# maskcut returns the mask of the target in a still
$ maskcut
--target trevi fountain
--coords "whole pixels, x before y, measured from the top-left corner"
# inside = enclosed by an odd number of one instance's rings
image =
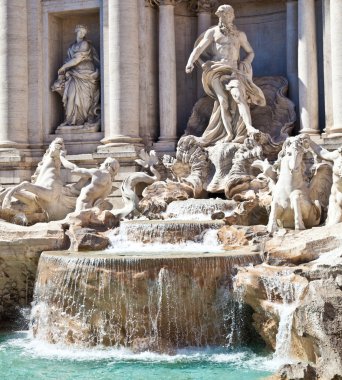
[[[342,380],[342,59],[342,2],[338,0],[234,0],[230,2],[213,0],[5,0],[0,2],[1,25],[0,90],[0,322],[0,379],[274,379]]]

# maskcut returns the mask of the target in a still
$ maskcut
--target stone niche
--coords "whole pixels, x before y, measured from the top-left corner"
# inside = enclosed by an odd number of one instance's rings
[[[45,135],[48,142],[52,141],[56,137],[55,133],[57,128],[64,120],[64,111],[61,96],[50,89],[57,78],[58,69],[62,66],[65,61],[68,49],[72,43],[76,41],[75,26],[81,24],[86,25],[88,29],[86,39],[90,40],[98,53],[102,65],[102,57],[100,46],[101,37],[100,14],[99,8],[61,11],[54,12],[54,9],[47,8],[44,13],[43,31],[44,39],[43,48],[44,52],[43,57],[44,82],[43,95],[44,110],[43,117]],[[72,154],[89,153],[95,151],[96,147],[103,136],[103,132],[89,132],[87,133],[71,131],[60,134],[64,139],[68,152]],[[80,142],[84,145],[75,144]]]
[[[236,18],[235,22],[239,29],[245,32],[250,43],[255,53],[255,58],[252,65],[254,76],[286,76],[286,2],[282,0],[220,0],[216,5],[229,4],[234,7]],[[204,94],[203,88],[196,90],[201,80],[202,70],[197,67],[191,75],[185,74],[185,66],[198,36],[197,23],[197,15],[189,7],[189,2],[181,2],[175,8],[176,57],[177,73],[177,114],[178,136],[182,135],[194,104],[198,101],[198,96]],[[216,25],[218,21],[217,17],[212,15],[211,24]]]

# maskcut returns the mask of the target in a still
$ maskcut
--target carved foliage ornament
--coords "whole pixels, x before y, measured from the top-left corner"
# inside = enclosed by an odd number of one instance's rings
[[[218,3],[218,1],[216,0],[198,0],[197,3],[197,11],[200,12],[206,12],[210,13],[217,7]]]
[[[185,2],[190,10],[194,11],[203,12],[210,12],[215,8],[216,8],[218,1],[216,0],[145,0],[146,5],[149,6],[171,5],[177,5],[178,3]]]

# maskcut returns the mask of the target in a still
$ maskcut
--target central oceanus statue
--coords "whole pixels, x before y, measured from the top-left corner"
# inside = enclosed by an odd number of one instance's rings
[[[257,160],[252,165],[262,170],[265,176],[269,178],[272,197],[271,210],[267,227],[268,231],[272,232],[278,229],[278,226],[282,228],[294,228],[297,230],[301,230],[319,225],[328,205],[329,198],[332,182],[332,175],[331,166],[326,163],[311,164],[310,158],[304,159],[304,154],[308,152],[312,152],[310,138],[306,135],[301,135],[294,137],[290,137],[285,141],[282,149],[278,156],[278,159],[272,167],[267,160],[263,161]]]
[[[202,81],[205,92],[215,100],[214,106],[208,126],[200,140],[203,146],[211,145],[217,142],[235,142],[242,143],[247,133],[254,133],[259,131],[252,126],[252,122],[249,104],[255,104],[261,106],[266,105],[265,97],[261,89],[252,82],[252,68],[251,64],[254,58],[254,52],[244,32],[238,30],[233,23],[235,17],[233,8],[229,5],[221,5],[215,13],[219,18],[219,23],[202,34],[195,43],[195,47],[189,58],[186,68],[186,73],[191,73],[196,62],[200,64],[203,70]],[[246,57],[240,61],[240,47],[246,51]]]

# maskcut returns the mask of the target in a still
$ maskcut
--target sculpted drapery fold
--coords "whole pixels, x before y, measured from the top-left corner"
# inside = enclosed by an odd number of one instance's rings
[[[58,92],[62,97],[65,114],[65,121],[58,127],[77,126],[87,128],[91,127],[95,128],[99,128],[100,110],[100,64],[97,52],[89,40],[85,39],[87,28],[82,25],[77,25],[75,30],[77,37],[76,41],[69,47],[64,65],[58,71],[58,78],[52,87],[52,90]]]

